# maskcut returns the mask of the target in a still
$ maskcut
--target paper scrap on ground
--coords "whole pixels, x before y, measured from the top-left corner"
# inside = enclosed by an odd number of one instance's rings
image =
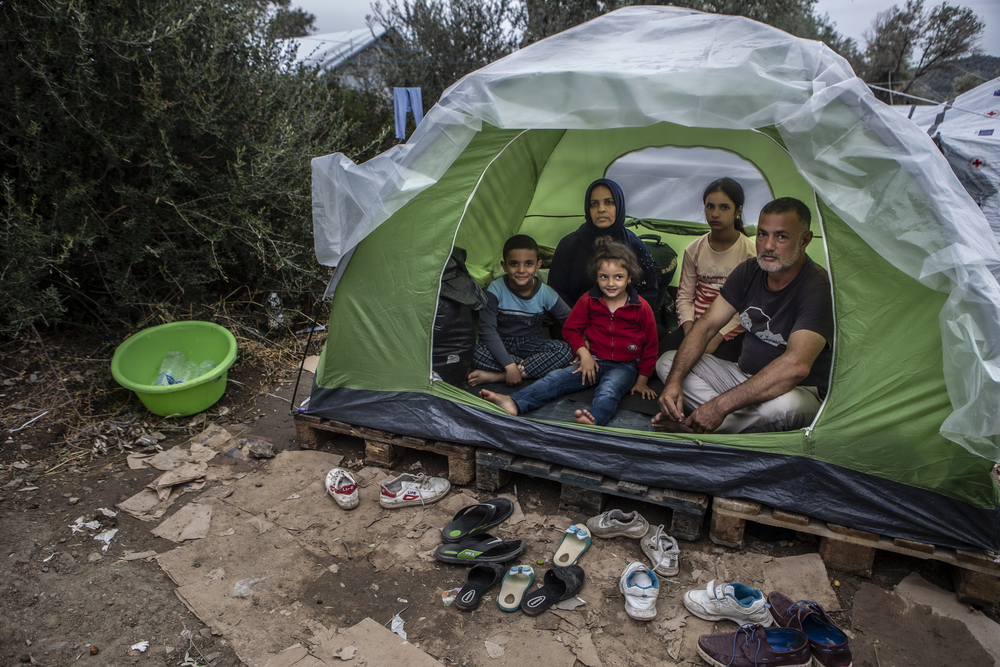
[[[126,553],[123,557],[122,555],[122,560],[127,561],[131,561],[143,559],[155,558],[158,554],[156,551],[151,550],[147,551],[135,553]]]
[[[391,631],[396,634],[400,637],[405,640],[407,639],[407,635],[404,629],[404,622],[398,614],[397,614],[392,617],[391,626]]]
[[[102,550],[103,552],[107,552],[111,541],[116,535],[119,532],[117,528],[104,531],[94,537],[95,540],[100,541],[104,543]]]
[[[173,486],[190,483],[203,477],[207,470],[207,463],[186,463],[167,471],[146,486],[156,492],[160,501],[169,499]]]
[[[155,535],[176,542],[182,542],[188,540],[200,539],[208,536],[212,513],[212,506],[196,503],[189,503],[151,531]]]

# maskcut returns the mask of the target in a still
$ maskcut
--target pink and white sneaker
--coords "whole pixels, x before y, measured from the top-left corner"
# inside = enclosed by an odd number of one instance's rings
[[[359,502],[358,485],[351,473],[340,468],[333,468],[328,474],[326,478],[326,485],[327,491],[342,509],[352,509],[358,506]]]
[[[382,483],[379,501],[382,507],[391,508],[429,504],[437,501],[444,497],[450,489],[450,483],[447,479],[428,476],[424,474],[413,475],[406,472],[396,477],[388,479]]]

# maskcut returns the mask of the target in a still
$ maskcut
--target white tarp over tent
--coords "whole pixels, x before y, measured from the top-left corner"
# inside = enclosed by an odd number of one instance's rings
[[[755,130],[773,126],[800,173],[823,201],[874,250],[905,274],[950,297],[940,314],[946,383],[954,411],[940,429],[946,436],[989,457],[997,456],[991,437],[1000,432],[1000,284],[1000,248],[986,220],[927,134],[875,98],[845,60],[821,43],[802,40],[754,21],[667,7],[629,7],[530,46],[469,75],[448,89],[408,142],[358,166],[341,153],[313,159],[313,209],[316,255],[321,264],[339,267],[331,285],[331,292],[359,241],[442,175],[485,123],[511,129],[562,128],[579,130],[649,126],[663,121],[689,127]]]
[[[937,105],[897,105],[893,107],[914,122],[936,142],[972,198],[981,208],[998,239],[1000,239],[1000,77],[983,84],[951,101]]]

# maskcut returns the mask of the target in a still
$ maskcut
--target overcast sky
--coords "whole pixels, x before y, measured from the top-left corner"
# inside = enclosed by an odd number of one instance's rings
[[[864,45],[861,33],[868,28],[877,13],[893,6],[905,4],[905,0],[818,0],[815,11],[820,15],[828,14],[841,34],[855,39],[862,49]],[[365,28],[365,15],[371,12],[370,3],[363,0],[292,0],[292,6],[300,6],[317,17],[315,23],[319,33]],[[986,29],[981,44],[986,54],[1000,56],[1000,0],[951,0],[950,4],[970,7],[986,22]],[[939,4],[936,0],[926,0],[924,5],[930,7]]]

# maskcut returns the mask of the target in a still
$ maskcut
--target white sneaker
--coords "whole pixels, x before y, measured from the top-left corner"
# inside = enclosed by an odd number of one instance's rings
[[[649,526],[647,520],[636,511],[625,513],[618,509],[613,509],[591,518],[585,524],[593,535],[603,538],[622,536],[639,539],[647,533]]]
[[[685,607],[693,614],[705,620],[716,621],[727,619],[741,625],[749,623],[758,623],[767,628],[773,623],[767,603],[761,591],[736,582],[716,585],[716,580],[711,580],[705,590],[695,589],[685,593],[683,601]]]
[[[631,618],[641,621],[650,621],[657,615],[656,602],[659,591],[658,579],[655,573],[640,562],[632,562],[626,568],[620,578],[620,589],[625,597],[625,611]]]
[[[660,524],[651,536],[647,535],[641,539],[641,549],[649,558],[655,572],[662,576],[674,576],[678,574],[679,570],[678,562],[680,551],[676,540],[664,531],[664,525]]]
[[[352,509],[358,506],[359,502],[358,487],[357,483],[351,473],[340,468],[334,468],[328,472],[326,479],[326,488],[328,492],[342,509]]]
[[[382,482],[379,501],[382,507],[395,508],[413,505],[423,505],[435,502],[444,497],[450,489],[450,482],[446,479],[428,476],[424,474],[415,475],[406,473]]]

